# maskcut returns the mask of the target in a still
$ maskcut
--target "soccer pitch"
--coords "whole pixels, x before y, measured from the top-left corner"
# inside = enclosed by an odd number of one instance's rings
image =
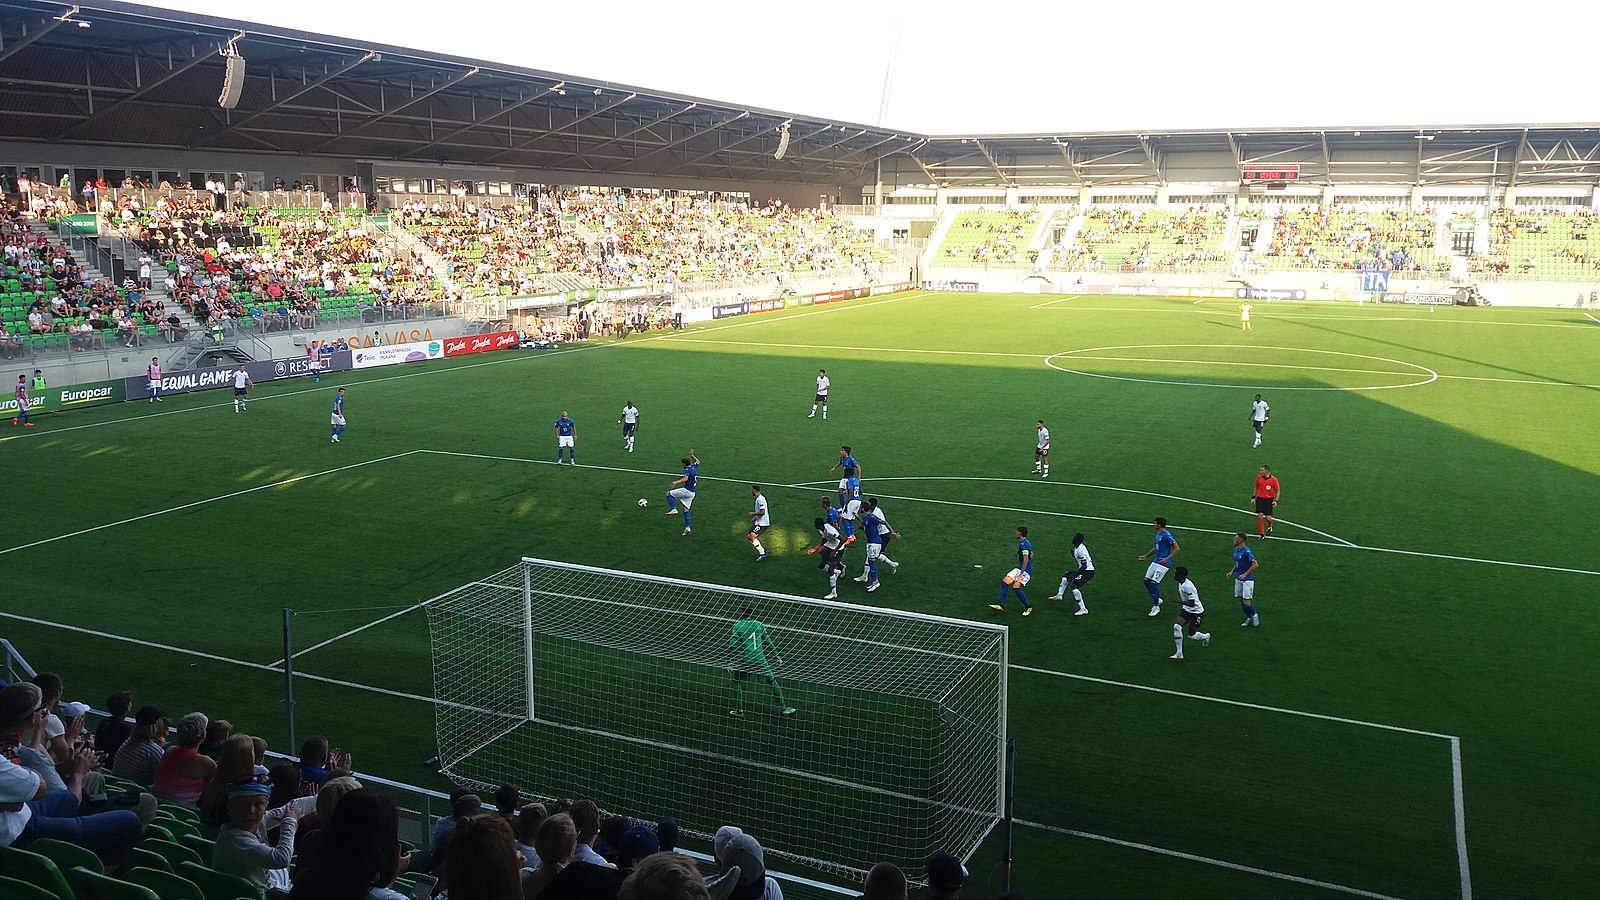
[[[125,686],[171,715],[202,708],[283,749],[281,608],[294,608],[299,734],[327,733],[365,772],[440,787],[420,762],[433,754],[432,671],[423,600],[532,556],[804,596],[827,589],[805,548],[840,445],[849,443],[902,540],[892,548],[902,568],[873,593],[842,579],[841,600],[1010,625],[1010,732],[1017,742],[1015,885],[1032,896],[1422,897],[1581,896],[1592,889],[1581,863],[1600,842],[1589,757],[1594,745],[1593,667],[1600,487],[1600,326],[1577,311],[1256,303],[1250,334],[1230,301],[914,293],[761,316],[551,352],[490,355],[262,385],[242,415],[220,391],[57,415],[1,435],[11,512],[0,526],[0,635],[66,679],[68,698],[94,701]],[[1206,607],[1212,642],[1172,662],[1173,586],[1155,619],[1141,583],[1155,515],[1167,518]],[[1037,556],[1030,618],[987,609],[1014,560],[1016,525],[1027,525]],[[1258,556],[1259,629],[1242,629],[1228,579],[1232,532],[1247,531]],[[1097,566],[1084,618],[1045,600],[1070,564],[1072,532],[1083,531]],[[690,447],[702,461],[692,536],[663,514],[666,488]],[[1270,464],[1285,490],[1275,536],[1257,542],[1249,495],[1260,464]],[[764,563],[744,541],[752,482],[764,486],[774,516]],[[993,834],[971,864],[975,898],[1001,884],[1001,841]],[[556,467],[552,423],[566,409],[577,422],[578,467]],[[1052,431],[1050,480],[1031,476],[1036,418]],[[348,388],[345,442],[328,443],[327,413],[336,387]],[[1246,414],[1257,391],[1273,406],[1263,446],[1254,450]],[[642,410],[636,453],[626,454],[616,419],[628,399]],[[818,367],[833,379],[828,420],[806,418]]]

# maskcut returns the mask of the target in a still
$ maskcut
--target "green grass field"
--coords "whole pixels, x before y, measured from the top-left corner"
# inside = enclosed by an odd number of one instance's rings
[[[984,621],[1014,552],[1013,528],[1028,525],[1036,550],[1035,616],[1004,615],[1011,629],[1010,732],[1018,746],[1014,883],[1031,896],[1460,897],[1469,885],[1479,897],[1593,895],[1582,861],[1600,844],[1591,755],[1597,728],[1593,689],[1600,513],[1600,327],[1575,311],[1257,304],[1254,333],[1241,334],[1232,302],[916,293],[710,324],[685,332],[552,352],[478,357],[265,385],[241,416],[221,391],[63,414],[3,435],[11,511],[0,525],[0,635],[66,679],[68,699],[99,700],[123,686],[172,714],[203,708],[283,748],[281,608],[293,607],[296,649],[331,642],[296,658],[299,734],[328,733],[367,772],[437,788],[444,782],[421,764],[434,752],[428,625],[419,610],[346,634],[529,555],[806,596],[826,590],[803,548],[838,445],[850,443],[898,531],[901,570],[870,596],[850,581],[843,600]],[[1141,579],[1155,515],[1169,519],[1207,607],[1213,642],[1172,663],[1171,612],[1149,619]],[[1277,535],[1258,544],[1260,629],[1241,629],[1226,573],[1233,530],[1252,532],[1251,482],[1260,463],[1272,464],[1285,489]],[[1072,532],[1084,531],[1097,566],[1086,618],[1044,600],[1069,562]],[[690,446],[704,462],[692,537],[661,515],[666,487]],[[758,565],[742,537],[752,481],[770,486],[773,558]],[[556,469],[551,424],[564,408],[578,421],[579,468]],[[995,834],[973,860],[972,897],[999,888],[1003,846]],[[1036,418],[1054,435],[1050,481],[1030,477]],[[635,454],[625,454],[614,419],[628,398],[644,413]],[[1264,447],[1252,451],[1247,405],[1257,390],[1273,405]],[[325,431],[332,392],[346,385],[350,431],[334,446]],[[805,418],[819,366],[834,378],[829,420]]]

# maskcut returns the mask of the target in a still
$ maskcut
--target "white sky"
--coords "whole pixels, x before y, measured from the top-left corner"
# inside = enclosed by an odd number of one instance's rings
[[[1331,0],[1245,4],[1205,0],[929,0],[907,3],[885,126],[938,134],[1299,126],[1570,124],[1600,122],[1591,43],[1600,26],[1600,5],[1586,0],[1530,0],[1512,5],[1436,0]],[[368,0],[151,0],[165,7],[510,64],[813,116],[876,124],[897,0],[692,0],[688,4],[623,0],[560,3],[465,0],[436,4]]]

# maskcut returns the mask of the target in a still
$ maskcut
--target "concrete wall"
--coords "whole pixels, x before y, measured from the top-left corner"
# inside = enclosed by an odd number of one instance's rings
[[[110,350],[46,355],[31,359],[25,356],[10,360],[0,360],[0,373],[10,374],[13,382],[15,374],[30,374],[33,368],[41,368],[50,385],[64,385],[139,375],[144,372],[152,357],[159,357],[164,367],[180,346],[157,340],[127,350],[118,346]],[[354,345],[370,345],[376,333],[386,343],[454,337],[474,332],[475,328],[464,319],[450,317],[364,326],[354,321],[318,329],[297,329],[290,332],[276,332],[260,338],[269,349],[249,348],[255,359],[299,357],[305,354],[304,338],[331,343],[342,337]],[[232,363],[232,357],[216,359],[206,357],[196,363],[195,367]]]

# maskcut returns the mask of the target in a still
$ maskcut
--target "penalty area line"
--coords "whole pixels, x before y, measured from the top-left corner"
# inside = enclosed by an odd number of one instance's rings
[[[421,452],[417,449],[316,472],[299,475],[264,484],[147,513],[54,536],[0,550],[1,555],[40,546],[209,504],[303,481],[405,457]]]
[[[1033,829],[1094,841],[1244,873],[1376,900],[1401,900],[1393,896],[1339,884],[1241,864],[1220,859],[1082,831],[1020,819],[1014,819],[1016,824]]]

